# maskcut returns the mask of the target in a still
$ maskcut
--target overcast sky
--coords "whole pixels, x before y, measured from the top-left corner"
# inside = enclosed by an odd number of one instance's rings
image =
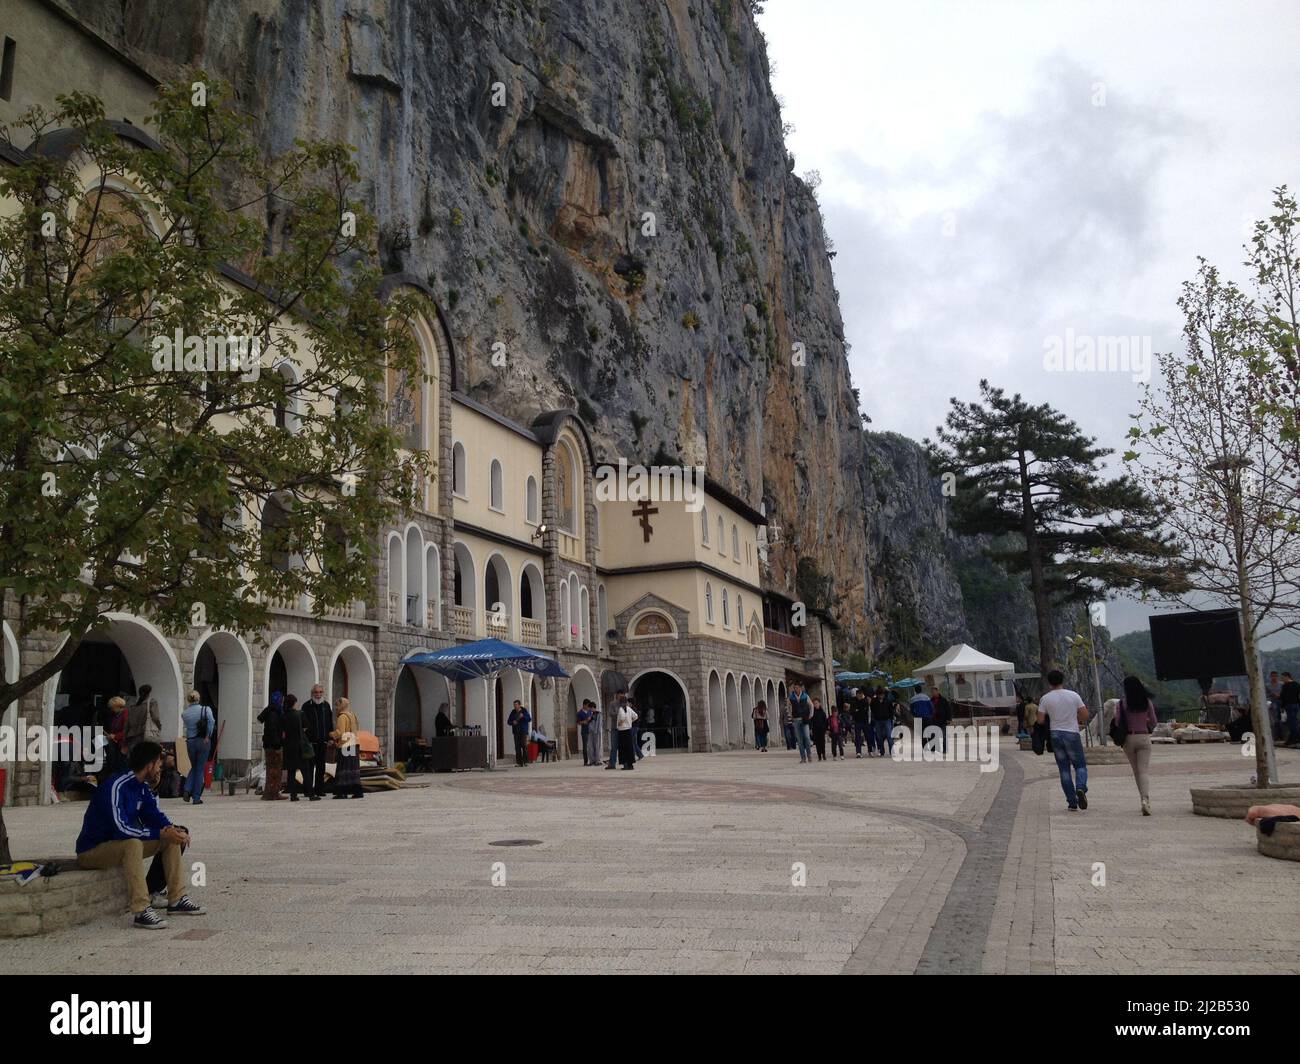
[[[1294,106],[1300,99],[1300,3],[1288,0],[769,0],[759,23],[766,36],[798,173],[820,172],[818,195],[837,254],[834,265],[855,382],[875,428],[923,438],[943,419],[950,396],[976,399],[980,378],[1063,410],[1103,444],[1118,448],[1137,405],[1145,353],[1180,349],[1176,297],[1202,254],[1241,280],[1242,245],[1253,221],[1267,212],[1274,185],[1300,186],[1300,135]],[[1100,343],[1126,336],[1127,364],[1113,371],[1048,369],[1045,357],[1068,344]],[[1145,626],[1146,609],[1112,602],[1109,620],[1115,634]],[[1300,643],[1293,633],[1272,642]]]

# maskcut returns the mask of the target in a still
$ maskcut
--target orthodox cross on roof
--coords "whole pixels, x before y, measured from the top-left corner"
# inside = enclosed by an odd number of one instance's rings
[[[649,543],[653,530],[649,517],[659,512],[658,507],[651,507],[648,500],[642,500],[638,506],[632,512],[633,516],[638,518],[643,532],[643,542]]]

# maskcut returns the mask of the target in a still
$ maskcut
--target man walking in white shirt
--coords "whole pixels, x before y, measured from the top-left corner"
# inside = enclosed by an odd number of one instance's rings
[[[1048,724],[1063,791],[1067,800],[1068,811],[1087,810],[1087,769],[1080,727],[1088,721],[1088,711],[1084,702],[1076,692],[1064,688],[1064,674],[1059,670],[1051,670],[1047,678],[1052,689],[1039,700],[1038,722]]]

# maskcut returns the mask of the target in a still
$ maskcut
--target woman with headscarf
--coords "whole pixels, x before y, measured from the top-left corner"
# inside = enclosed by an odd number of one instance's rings
[[[296,696],[290,693],[284,695],[282,716],[284,761],[288,777],[289,796],[291,801],[298,801],[300,791],[306,791],[305,774],[308,761],[303,752],[308,740],[304,716],[298,708]],[[308,791],[309,801],[319,801],[321,797]]]
[[[277,691],[271,694],[270,704],[257,716],[258,722],[264,724],[263,743],[265,766],[265,780],[263,786],[263,800],[274,801],[284,796],[280,794],[283,771],[283,725],[282,716],[283,696],[281,692]]]
[[[1116,719],[1126,733],[1122,747],[1132,769],[1141,800],[1141,809],[1144,816],[1151,815],[1149,791],[1149,770],[1151,747],[1151,734],[1158,722],[1155,706],[1148,691],[1140,680],[1132,675],[1123,680],[1124,695],[1116,709]]]
[[[359,749],[357,744],[358,718],[350,709],[350,701],[346,698],[340,698],[335,705],[335,730],[330,733],[330,737],[337,746],[336,769],[333,798],[364,798],[364,790],[361,783]]]

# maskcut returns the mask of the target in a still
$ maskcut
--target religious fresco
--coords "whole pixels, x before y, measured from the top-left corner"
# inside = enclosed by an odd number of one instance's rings
[[[390,366],[387,372],[387,402],[389,427],[397,434],[401,446],[408,450],[419,450],[423,445],[423,427],[421,397],[421,381],[417,375]]]

